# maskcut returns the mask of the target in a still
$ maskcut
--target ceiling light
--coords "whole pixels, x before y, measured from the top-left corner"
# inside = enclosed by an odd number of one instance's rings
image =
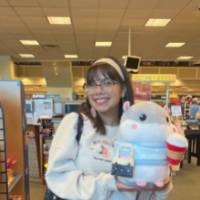
[[[100,41],[102,42],[98,41],[100,42],[95,42],[95,46],[98,47],[109,47],[113,44],[112,43],[111,41]]]
[[[172,19],[162,19],[156,18],[158,19],[152,18],[151,18],[146,22],[145,26],[150,27],[163,27],[167,25],[171,20]]]
[[[193,56],[181,56],[177,57],[177,60],[189,60],[193,58]]]
[[[124,55],[123,54],[122,59],[126,59],[126,57],[128,56]]]
[[[67,54],[63,56],[66,58],[78,58],[78,55],[74,54]]]
[[[25,58],[34,58],[36,57],[32,54],[19,54],[20,57]]]
[[[50,24],[65,25],[70,25],[71,23],[71,18],[69,17],[49,17],[51,16],[47,17],[48,20]]]
[[[24,45],[39,45],[38,41],[34,40],[20,40],[20,42]]]
[[[170,48],[176,48],[181,47],[186,44],[184,43],[186,42],[169,42],[169,43],[165,45],[165,47]]]

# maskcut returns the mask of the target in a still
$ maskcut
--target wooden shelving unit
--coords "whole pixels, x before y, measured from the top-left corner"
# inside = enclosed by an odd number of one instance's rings
[[[18,183],[21,179],[22,177],[22,175],[17,175],[14,177],[13,178],[9,183],[8,181],[8,193],[11,193],[14,188]]]
[[[5,159],[10,158],[16,160],[16,163],[14,167],[14,175],[12,180],[8,185],[8,177],[4,173],[7,190],[6,191],[6,196],[5,200],[7,200],[8,200],[9,196],[15,195],[19,196],[23,200],[29,200],[29,182],[28,155],[28,150],[26,142],[26,136],[25,134],[26,124],[24,112],[24,94],[23,87],[20,81],[0,81],[0,100],[2,107],[4,111],[5,133],[5,144],[6,148],[5,152]],[[0,197],[1,200],[4,200],[4,199]],[[2,152],[5,149],[1,149]]]

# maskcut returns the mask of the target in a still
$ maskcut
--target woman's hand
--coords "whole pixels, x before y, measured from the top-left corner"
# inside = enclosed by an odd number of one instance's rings
[[[169,185],[171,181],[171,177],[167,177],[167,178],[163,180],[163,185],[161,186],[159,186],[153,183],[148,183],[144,186],[139,186],[135,184],[131,185],[127,185],[121,182],[117,179],[117,176],[116,179],[116,185],[118,190],[125,191],[135,192],[148,191],[158,191],[163,190]]]
[[[140,186],[135,185],[137,184],[131,185],[126,185],[123,183],[119,181],[117,181],[116,184],[118,190],[121,191],[122,191],[137,192],[142,191]]]

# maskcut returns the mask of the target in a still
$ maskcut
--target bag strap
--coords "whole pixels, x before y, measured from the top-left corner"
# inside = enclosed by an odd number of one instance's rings
[[[82,134],[83,128],[83,117],[81,113],[78,113],[78,117],[77,128],[77,133],[76,138],[78,144],[79,142]]]

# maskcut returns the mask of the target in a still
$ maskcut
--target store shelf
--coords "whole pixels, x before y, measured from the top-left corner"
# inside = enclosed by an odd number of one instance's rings
[[[0,123],[0,127],[1,125],[0,132],[0,199],[4,199],[7,200],[8,198],[8,193],[7,176],[7,170],[6,165],[7,167],[6,154],[6,134],[5,125],[4,110],[1,104],[0,105],[0,116],[1,114]]]
[[[12,180],[8,182],[8,191],[9,193],[12,192],[13,188],[15,187],[22,177],[21,175],[16,175],[16,176],[12,178]]]

